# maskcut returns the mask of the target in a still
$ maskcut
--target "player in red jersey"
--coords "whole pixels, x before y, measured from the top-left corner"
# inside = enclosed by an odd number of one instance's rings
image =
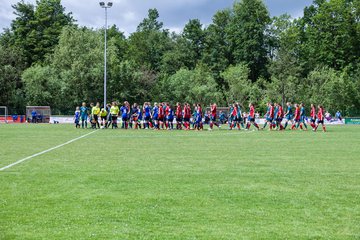
[[[255,108],[253,104],[251,102],[249,105],[250,110],[249,108],[249,111],[248,120],[246,128],[247,129],[249,130],[252,123],[259,131],[259,127],[258,125],[255,121]]]
[[[183,122],[182,115],[182,108],[180,103],[178,101],[176,111],[175,113],[176,119],[177,126],[176,124],[176,129],[181,130],[182,130],[182,120]]]
[[[216,127],[220,128],[220,126],[217,122],[217,107],[216,103],[212,103],[214,104],[210,105],[211,109],[210,124],[210,129],[208,130],[212,130],[213,129],[213,125],[218,126]]]
[[[295,106],[295,109],[294,122],[291,128],[293,131],[296,127],[296,129],[299,127],[300,123],[301,116],[300,112],[300,108],[298,104],[293,105]]]
[[[232,130],[237,124],[238,130],[240,130],[240,126],[238,122],[238,108],[235,102],[234,102],[231,109],[232,109],[232,112],[230,113],[232,120],[232,122],[230,126],[229,130]]]
[[[284,115],[283,107],[280,104],[276,103],[275,104],[275,105],[277,109],[277,116],[275,116],[276,120],[276,127],[280,129],[280,130],[284,130],[284,127],[282,126],[282,122]]]
[[[159,126],[160,129],[160,125],[163,130],[164,128],[165,118],[164,103],[160,103],[159,106],[159,112],[158,116]]]
[[[323,131],[326,132],[326,128],[324,124],[324,110],[322,106],[320,104],[318,107],[317,120],[317,124],[314,131],[316,131],[319,125],[322,124]]]
[[[311,104],[310,119],[310,124],[313,129],[314,131],[316,127],[316,109],[314,105],[315,104]]]
[[[190,123],[191,113],[191,109],[190,104],[186,103],[184,104],[183,117],[183,123],[185,127],[186,130],[190,130]]]

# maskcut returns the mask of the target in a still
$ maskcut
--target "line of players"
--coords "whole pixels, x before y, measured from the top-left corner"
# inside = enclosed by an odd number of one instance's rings
[[[86,103],[82,103],[82,107],[77,108],[74,116],[76,127],[80,127],[80,120],[82,128],[87,128],[87,120],[89,116],[93,128],[107,128],[111,126],[114,129],[118,128],[118,117],[121,117],[122,123],[121,128],[126,129],[131,128],[138,129],[142,128],[155,130],[166,129],[170,130],[174,129],[174,119],[176,123],[176,129],[181,130],[181,129],[188,130],[192,129],[197,130],[203,130],[203,110],[201,104],[194,104],[193,113],[190,104],[186,103],[183,104],[177,103],[175,107],[175,111],[169,103],[154,103],[153,108],[149,102],[145,102],[142,108],[136,103],[131,106],[126,100],[120,108],[116,102],[113,103],[105,108],[100,109],[100,102],[95,105],[90,104],[90,109],[86,107]],[[310,121],[307,120],[304,104],[294,104],[295,110],[293,111],[292,103],[287,103],[287,110],[285,113],[281,104],[275,103],[267,103],[267,111],[265,115],[266,122],[261,129],[255,120],[255,107],[251,102],[249,105],[249,113],[246,117],[242,113],[240,104],[235,102],[229,106],[229,114],[228,118],[229,130],[236,129],[241,129],[249,130],[252,124],[257,130],[263,130],[269,125],[270,130],[286,130],[290,122],[292,124],[291,129],[294,130],[299,128],[303,130],[307,130],[307,126],[306,122],[309,122],[313,130],[316,131],[321,123],[324,132],[326,129],[324,122],[324,110],[319,104],[317,112],[314,104],[311,104]],[[217,119],[217,106],[214,102],[210,107],[210,113],[209,130],[212,130],[214,126],[221,127]],[[285,126],[281,124],[285,118]]]

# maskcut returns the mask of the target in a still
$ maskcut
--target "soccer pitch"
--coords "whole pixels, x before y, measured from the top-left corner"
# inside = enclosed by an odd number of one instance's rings
[[[328,126],[328,133],[291,131],[282,132],[256,131],[234,131],[220,130],[197,132],[193,131],[99,130],[73,142],[13,166],[0,172],[0,239],[245,239],[360,239],[360,126]],[[32,155],[65,143],[89,133],[94,130],[75,129],[72,125],[2,125],[0,127],[0,168]]]

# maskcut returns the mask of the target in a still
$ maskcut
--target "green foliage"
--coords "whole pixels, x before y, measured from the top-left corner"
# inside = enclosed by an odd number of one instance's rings
[[[265,35],[265,31],[270,21],[269,13],[262,0],[241,0],[234,3],[231,21],[228,30],[229,39],[234,60],[236,64],[244,62],[249,66],[250,72],[250,79],[254,82],[261,76],[267,76],[266,64],[267,62],[267,52],[266,48],[267,36]]]
[[[360,0],[315,0],[311,6],[305,8],[303,17],[295,19],[286,14],[270,18],[269,13],[262,0],[237,0],[231,8],[216,12],[209,26],[203,26],[198,19],[191,19],[184,27],[181,33],[170,33],[159,19],[160,15],[157,9],[150,9],[147,15],[138,26],[136,31],[127,37],[114,25],[108,29],[108,53],[107,88],[109,100],[127,100],[131,102],[158,101],[182,101],[207,103],[216,101],[220,104],[235,100],[240,102],[244,107],[251,101],[262,109],[266,101],[275,101],[284,105],[286,101],[322,104],[332,112],[340,110],[345,114],[354,115],[360,114],[360,69]],[[0,103],[9,106],[13,112],[24,112],[25,101],[32,102],[52,101],[53,107],[63,113],[73,112],[73,108],[81,102],[100,101],[103,97],[104,31],[78,27],[74,23],[71,13],[67,13],[59,0],[38,0],[34,5],[21,1],[13,6],[16,18],[12,21],[11,26],[0,35]],[[50,89],[41,94],[34,90],[49,83]],[[44,77],[46,73],[52,74],[48,80]],[[58,97],[60,101],[55,101],[50,94]],[[50,88],[56,83],[57,88]]]
[[[57,106],[58,101],[60,101],[60,97],[58,89],[61,87],[59,82],[57,80],[55,70],[48,66],[44,67],[37,65],[34,66],[29,68],[24,71],[22,77],[25,85],[26,99],[28,105],[33,106]]]
[[[345,73],[337,72],[336,70],[326,67],[316,69],[309,74],[308,79],[311,89],[310,94],[310,98],[311,102],[315,102],[323,105],[328,111],[335,112],[339,110],[346,114],[350,112],[354,108],[354,104],[356,101],[356,87],[355,82],[352,82],[350,78]]]
[[[181,69],[178,71],[168,79],[168,89],[171,89],[168,94],[172,101],[176,101],[194,103],[210,104],[214,101],[221,101],[223,95],[218,91],[218,87],[215,80],[212,75],[205,66],[200,65],[194,70]]]
[[[36,3],[36,8],[34,5],[26,3],[22,0],[13,6],[15,15],[17,16],[11,25],[11,29],[14,34],[13,36],[15,45],[20,48],[25,52],[27,66],[30,66],[34,63],[39,63],[43,61],[47,55],[52,53],[54,48],[57,44],[63,27],[72,24],[74,21],[70,13],[66,14],[65,9],[61,4],[61,0],[38,0]]]
[[[261,91],[259,91],[259,86],[251,81],[249,77],[250,75],[250,69],[244,64],[240,64],[238,65],[229,67],[225,72],[223,72],[222,76],[229,87],[229,89],[226,93],[227,100],[230,104],[234,101],[241,103],[242,108],[246,108],[250,102],[257,102],[261,96]]]

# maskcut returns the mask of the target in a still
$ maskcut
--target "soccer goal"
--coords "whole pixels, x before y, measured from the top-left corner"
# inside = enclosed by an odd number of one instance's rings
[[[50,106],[26,106],[26,118],[29,123],[48,123],[50,122],[51,110]]]
[[[8,108],[5,106],[0,106],[0,123],[8,123]]]

